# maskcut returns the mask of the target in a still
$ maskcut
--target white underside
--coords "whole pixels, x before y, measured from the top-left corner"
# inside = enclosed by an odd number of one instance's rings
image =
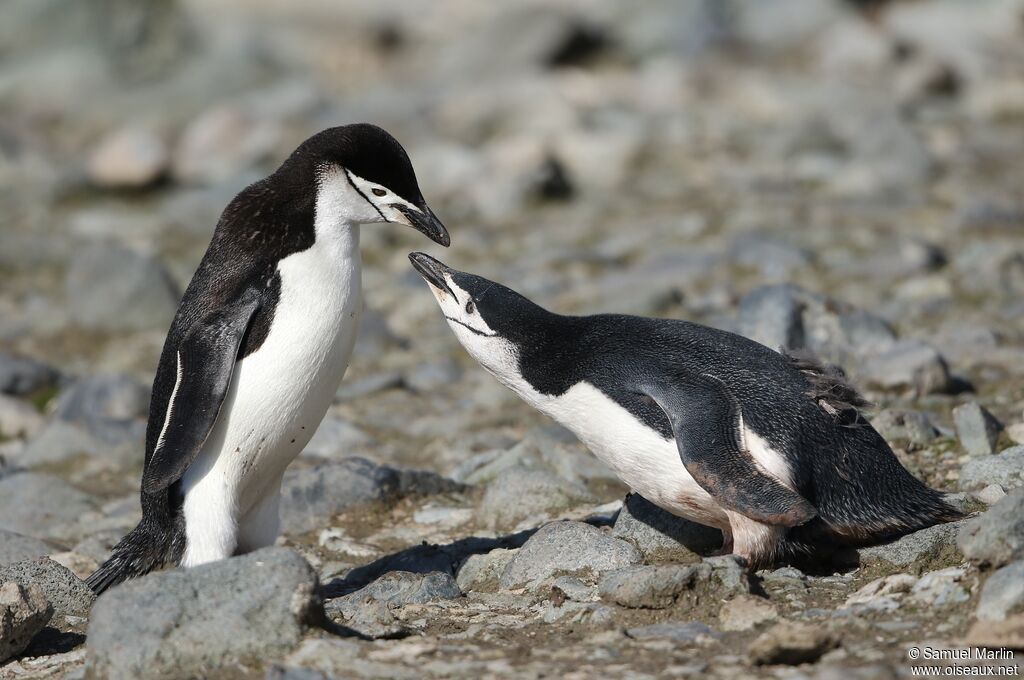
[[[219,418],[199,455],[182,478],[187,542],[182,565],[193,566],[272,544],[278,535],[280,486],[285,467],[302,451],[324,417],[349,362],[357,334],[362,305],[358,226],[346,226],[331,238],[319,238],[311,248],[281,260],[277,268],[281,279],[280,296],[269,332],[260,349],[237,363]]]
[[[783,533],[783,528],[770,526],[725,509],[696,482],[683,464],[675,439],[665,439],[656,431],[648,427],[613,400],[589,383],[579,382],[560,396],[550,397],[533,393],[533,405],[568,428],[627,485],[648,500],[671,513],[698,523],[721,529],[732,543],[734,552],[756,560],[772,552]],[[760,437],[746,426],[742,426],[744,444],[761,470],[792,488],[791,472],[785,460]]]

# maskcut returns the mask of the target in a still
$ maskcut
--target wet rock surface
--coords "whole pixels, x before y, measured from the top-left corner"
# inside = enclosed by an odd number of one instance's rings
[[[906,673],[909,646],[1024,645],[1017,583],[1019,495],[1024,467],[1024,226],[1020,0],[985,3],[824,1],[592,3],[441,3],[415,14],[401,2],[194,3],[112,1],[12,3],[0,24],[0,394],[0,569],[51,556],[34,579],[56,612],[24,650],[0,668],[0,680],[89,674],[93,677],[175,665],[186,675],[229,678],[734,677],[891,678]],[[377,122],[408,149],[424,195],[453,234],[446,252],[396,224],[361,229],[365,311],[354,358],[318,433],[284,478],[281,546],[299,552],[318,577],[328,617],[304,626],[269,587],[285,576],[309,583],[298,562],[263,580],[231,559],[200,591],[218,607],[202,608],[183,585],[124,603],[124,620],[90,601],[80,581],[140,518],[138,487],[150,386],[167,325],[226,205],[241,188],[273,171],[301,140],[324,127],[359,121]],[[722,532],[679,519],[635,494],[567,432],[528,406],[465,355],[405,255],[420,249],[512,287],[559,314],[624,313],[684,319],[739,332],[773,348],[803,349],[839,366],[876,407],[865,412],[905,466],[932,486],[952,494],[969,519],[852,552],[848,563],[777,566],[754,573],[716,557]]]

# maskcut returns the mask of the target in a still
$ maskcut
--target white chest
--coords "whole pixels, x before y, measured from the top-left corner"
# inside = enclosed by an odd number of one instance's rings
[[[277,269],[280,280],[280,293],[268,334],[259,349],[236,364],[232,384],[212,433],[192,474],[212,471],[230,488],[235,489],[241,511],[252,504],[268,481],[275,480],[310,440],[330,404],[348,364],[356,339],[362,305],[358,228],[351,227],[346,238],[320,241],[309,249],[281,260]]]
[[[640,422],[625,409],[589,383],[580,382],[558,397],[550,397],[534,392],[527,401],[568,428],[626,484],[652,502],[673,513],[712,526],[727,525],[728,521],[722,509],[706,491],[697,484],[682,463],[675,441],[663,439],[660,434]]]

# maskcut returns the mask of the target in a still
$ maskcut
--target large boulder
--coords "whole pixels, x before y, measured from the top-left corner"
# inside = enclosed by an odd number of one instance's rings
[[[316,574],[306,560],[292,551],[281,548],[269,548],[243,556],[191,568],[152,574],[108,591],[95,603],[88,629],[88,674],[95,678],[123,679],[207,676],[225,668],[254,663],[288,652],[299,643],[307,625],[323,615]]]

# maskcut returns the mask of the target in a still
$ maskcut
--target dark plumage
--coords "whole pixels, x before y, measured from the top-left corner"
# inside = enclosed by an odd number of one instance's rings
[[[448,234],[425,202],[406,152],[392,136],[374,125],[358,124],[326,129],[303,142],[274,173],[242,190],[222,212],[207,250],[182,299],[165,340],[154,380],[146,438],[145,463],[141,496],[143,519],[114,549],[111,558],[87,581],[98,593],[121,581],[180,561],[187,545],[182,509],[185,493],[180,480],[204,445],[218,418],[237,364],[259,352],[271,331],[282,297],[281,261],[312,248],[317,241],[317,201],[329,173],[336,193],[338,183],[363,197],[354,201],[373,215],[373,221],[404,221],[437,242],[448,245]],[[378,197],[390,190],[389,204],[378,205],[355,182],[374,182]],[[303,389],[316,375],[296,377],[300,384],[290,399],[304,396]],[[315,288],[305,292],[312,297],[326,297],[331,292]],[[320,420],[302,429],[308,438]],[[391,208],[403,217],[383,215]],[[348,229],[347,223],[323,227]],[[403,200],[419,210],[409,210]]]
[[[826,367],[804,354],[781,354],[739,335],[685,321],[602,314],[578,318],[550,313],[512,290],[481,277],[454,270],[424,255],[415,253],[412,261],[432,286],[454,330],[467,325],[472,332],[459,338],[486,367],[489,337],[506,341],[517,375],[503,376],[500,368],[488,368],[513,388],[520,378],[540,395],[533,400],[547,404],[583,382],[593,386],[662,438],[675,439],[689,473],[719,502],[766,523],[788,527],[785,537],[802,552],[809,543],[858,543],[883,540],[961,516],[941,496],[909,473],[859,410],[868,405],[838,369]],[[741,425],[756,434],[784,458],[792,472],[793,492],[751,477],[760,474],[742,449],[737,432]],[[463,315],[447,295],[454,295],[472,314]],[[782,544],[774,549],[780,555],[790,549]],[[809,504],[812,510],[800,509],[799,499]],[[447,293],[439,283],[452,283]]]

